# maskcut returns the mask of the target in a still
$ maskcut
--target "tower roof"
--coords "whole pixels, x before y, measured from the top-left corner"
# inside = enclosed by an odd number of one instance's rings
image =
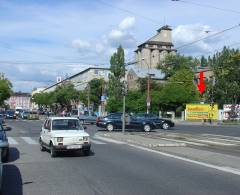
[[[159,32],[162,30],[167,30],[172,31],[171,27],[169,25],[165,25],[163,26],[156,31]]]

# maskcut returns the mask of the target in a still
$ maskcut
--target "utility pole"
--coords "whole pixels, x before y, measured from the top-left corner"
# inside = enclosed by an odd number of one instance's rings
[[[88,83],[88,113],[90,117],[90,85]]]
[[[147,114],[149,114],[150,106],[150,75],[148,72],[148,79],[147,92]]]

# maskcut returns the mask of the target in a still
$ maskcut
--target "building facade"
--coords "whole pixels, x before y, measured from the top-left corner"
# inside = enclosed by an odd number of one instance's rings
[[[31,94],[27,93],[25,93],[17,92],[19,93],[15,93],[5,102],[9,105],[10,109],[22,108],[23,109],[30,110],[31,108]]]
[[[65,82],[69,82],[73,84],[77,90],[81,91],[85,89],[87,86],[88,82],[89,82],[94,79],[102,79],[107,82],[108,80],[108,76],[110,72],[110,70],[109,68],[91,67],[86,69],[85,69],[82,71],[65,79],[60,82],[54,84],[44,89],[43,92],[51,92],[55,90],[57,86],[61,85]]]
[[[128,85],[128,89],[131,90],[135,90],[139,89],[139,85],[138,80],[141,78],[147,78],[149,75],[152,81],[153,80],[159,83],[164,83],[166,82],[165,78],[165,74],[162,73],[161,70],[153,68],[150,69],[146,68],[141,68],[135,65],[128,68],[126,76],[127,81]]]
[[[138,65],[142,68],[156,68],[161,61],[164,60],[165,56],[170,53],[175,54],[177,50],[173,48],[174,46],[172,42],[172,32],[171,34],[172,29],[168,26],[166,25],[157,30],[157,34],[145,42],[143,43],[138,46],[137,50],[135,50],[135,59]]]

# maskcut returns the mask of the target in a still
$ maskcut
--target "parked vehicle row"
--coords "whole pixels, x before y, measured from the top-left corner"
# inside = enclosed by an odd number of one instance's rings
[[[161,128],[166,130],[172,127],[174,127],[174,123],[170,120],[158,118],[157,116],[149,114],[144,114],[132,115],[126,114],[125,117],[125,125],[126,129],[133,129],[148,132],[154,129]],[[96,126],[107,129],[109,131],[111,131],[122,128],[122,113],[114,113],[110,114],[105,117],[99,117],[96,122]]]

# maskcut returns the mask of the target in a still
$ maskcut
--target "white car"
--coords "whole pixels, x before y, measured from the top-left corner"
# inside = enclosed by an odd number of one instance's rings
[[[89,137],[89,134],[85,132],[83,127],[80,123],[78,119],[73,117],[51,117],[47,119],[46,119],[42,127],[39,140],[40,146],[41,151],[45,151],[46,149],[50,150],[51,157],[55,157],[59,151],[65,151],[82,150],[84,154],[86,156],[90,154],[90,149],[91,145]]]

